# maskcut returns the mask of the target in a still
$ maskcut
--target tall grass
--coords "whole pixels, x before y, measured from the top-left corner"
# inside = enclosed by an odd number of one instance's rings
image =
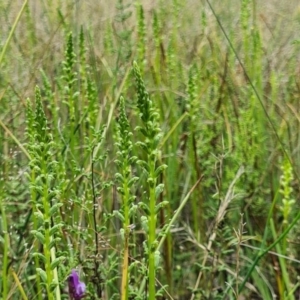
[[[264,4],[249,0],[216,2],[144,1],[117,0],[112,2],[72,1],[2,1],[0,16],[3,26],[0,54],[1,75],[0,86],[0,147],[1,151],[0,202],[1,213],[0,232],[0,299],[161,299],[296,299],[300,296],[299,279],[299,203],[299,92],[298,79],[299,39],[294,31],[299,22],[298,3],[290,3],[282,9],[280,2]]]

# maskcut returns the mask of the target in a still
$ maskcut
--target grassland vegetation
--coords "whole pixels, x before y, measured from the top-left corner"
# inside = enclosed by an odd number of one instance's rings
[[[175,0],[56,1],[4,0],[0,2],[0,20],[2,29],[0,51],[0,300],[120,299],[124,300],[167,299],[173,300],[224,299],[298,299],[300,295],[299,221],[300,217],[300,100],[299,45],[300,7],[298,2],[234,0],[179,1]]]

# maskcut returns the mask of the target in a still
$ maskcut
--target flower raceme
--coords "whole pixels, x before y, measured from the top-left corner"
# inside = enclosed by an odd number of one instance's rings
[[[85,295],[86,290],[86,286],[85,283],[81,282],[79,279],[78,273],[74,270],[72,270],[72,271],[69,277],[68,276],[69,295],[70,295],[72,300],[78,300],[82,299]]]

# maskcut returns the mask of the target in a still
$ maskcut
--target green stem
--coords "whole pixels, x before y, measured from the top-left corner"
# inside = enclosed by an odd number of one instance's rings
[[[170,233],[171,228],[175,222],[178,218],[180,214],[187,202],[189,200],[192,193],[196,188],[201,181],[203,177],[201,177],[194,185],[191,189],[187,194],[174,214],[171,220],[165,230],[164,234],[161,239],[157,247],[156,246],[156,250],[159,250],[162,246],[166,238],[168,233]],[[143,280],[140,287],[139,292],[140,295],[145,286],[145,280]]]
[[[171,228],[179,216],[180,214],[187,202],[189,200],[192,193],[196,188],[201,181],[203,177],[202,177],[197,180],[197,181],[182,201],[180,205],[174,214],[168,225],[165,230],[164,234],[161,239],[157,247],[157,250],[159,250],[162,246],[165,240],[168,233],[170,232]]]
[[[129,164],[127,160],[124,161],[123,170],[123,174],[124,178],[123,187],[124,195],[123,199],[124,219],[123,227],[124,231],[124,251],[123,258],[122,279],[122,283],[121,290],[122,300],[127,300],[128,298],[128,272],[129,244],[129,226],[130,222],[129,213],[129,204],[130,196],[128,184],[128,178],[124,176],[126,176],[128,165]]]
[[[38,221],[36,217],[35,216],[35,212],[37,212],[37,202],[36,204],[37,197],[36,193],[35,188],[31,188],[31,198],[33,202],[33,226],[34,230],[38,230]],[[39,276],[37,276],[37,292],[38,298],[39,300],[43,300],[42,296],[41,285],[41,281]],[[35,267],[36,269],[40,268],[39,258],[36,255],[34,258]],[[35,183],[36,179],[35,172],[33,171],[31,171],[31,183],[32,185]],[[34,244],[35,253],[40,251],[39,248],[37,241]]]
[[[50,210],[48,201],[47,197],[48,193],[48,189],[46,184],[44,187],[43,205],[45,211],[44,215],[45,225],[45,238],[44,251],[44,255],[46,260],[45,265],[45,269],[47,277],[46,287],[48,298],[50,300],[54,299],[50,289],[50,286],[52,282],[51,260],[51,256],[49,246],[50,248],[51,239],[50,232],[51,220],[49,216],[49,210]]]
[[[7,298],[8,288],[8,259],[10,243],[7,220],[6,211],[6,204],[4,200],[5,198],[5,194],[2,186],[2,194],[0,197],[0,205],[2,221],[2,232],[4,237],[3,254],[2,276],[2,299],[6,299]],[[2,173],[4,174],[4,178],[7,180],[6,176],[9,174],[8,169],[8,164],[4,162]],[[8,147],[9,147],[7,142],[5,142],[3,146],[3,156],[4,156],[8,155]],[[0,293],[1,291],[1,286],[0,288]],[[5,180],[2,181],[5,182]]]
[[[155,169],[155,160],[151,160],[151,152],[149,155],[149,164],[150,168],[149,177],[150,192],[149,199],[149,207],[150,213],[148,219],[149,232],[148,241],[149,263],[148,278],[149,276],[149,300],[155,300],[156,296],[155,283],[155,253],[156,247],[155,243],[156,235],[156,201],[155,188],[156,184]]]
[[[254,269],[257,265],[262,257],[265,255],[281,241],[283,240],[292,228],[293,228],[300,218],[300,213],[299,211],[297,215],[291,223],[281,235],[268,247],[263,250],[260,251],[255,259],[253,263],[249,269],[248,272],[245,277],[239,288],[239,295],[243,289],[244,288],[246,283],[250,277]]]
[[[12,29],[11,29],[8,37],[4,45],[0,55],[0,66],[1,66],[4,56],[6,52],[11,39],[15,31],[17,24],[18,24],[23,13],[27,4],[28,0],[25,0],[22,7],[17,16],[13,25]]]
[[[6,299],[8,291],[8,282],[7,278],[8,272],[7,274],[8,261],[9,245],[10,243],[8,230],[7,221],[5,210],[5,205],[3,202],[2,196],[0,199],[1,214],[2,218],[2,223],[4,239],[3,259],[2,272],[2,299]]]
[[[44,254],[46,260],[45,263],[45,270],[47,277],[46,287],[48,299],[50,300],[54,300],[54,298],[53,294],[51,290],[51,285],[53,281],[53,275],[51,267],[51,249],[50,247],[52,238],[51,237],[50,231],[51,225],[50,208],[50,204],[48,196],[48,192],[50,184],[48,178],[46,158],[43,158],[42,165],[42,173],[45,178],[44,177],[45,182],[43,186],[43,197],[42,202],[43,200],[44,216],[44,229],[45,233]]]
[[[55,300],[61,300],[61,296],[60,292],[59,283],[58,272],[57,268],[54,268],[53,270],[53,274],[54,282],[57,283],[57,288],[56,286],[55,293],[56,297]],[[56,258],[56,251],[55,247],[52,247],[50,251],[51,256],[51,260],[54,261]]]
[[[289,279],[289,276],[287,270],[284,257],[278,256],[278,258],[283,279],[286,288],[287,294],[291,289],[291,283]],[[274,239],[278,238],[277,237],[277,235],[273,219],[271,217],[270,221],[270,225],[271,229]],[[278,243],[276,246],[276,250],[278,254],[285,255],[285,252],[283,252],[281,247]],[[292,300],[294,300],[295,299],[293,295],[294,294],[290,294],[287,299]],[[285,239],[284,237],[283,242],[286,242],[286,238]]]

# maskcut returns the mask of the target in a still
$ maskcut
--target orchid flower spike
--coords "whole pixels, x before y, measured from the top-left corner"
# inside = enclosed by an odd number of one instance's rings
[[[72,300],[81,300],[85,295],[86,290],[86,286],[85,283],[81,282],[79,279],[78,273],[73,269],[69,277],[68,276],[69,295],[70,295]]]

